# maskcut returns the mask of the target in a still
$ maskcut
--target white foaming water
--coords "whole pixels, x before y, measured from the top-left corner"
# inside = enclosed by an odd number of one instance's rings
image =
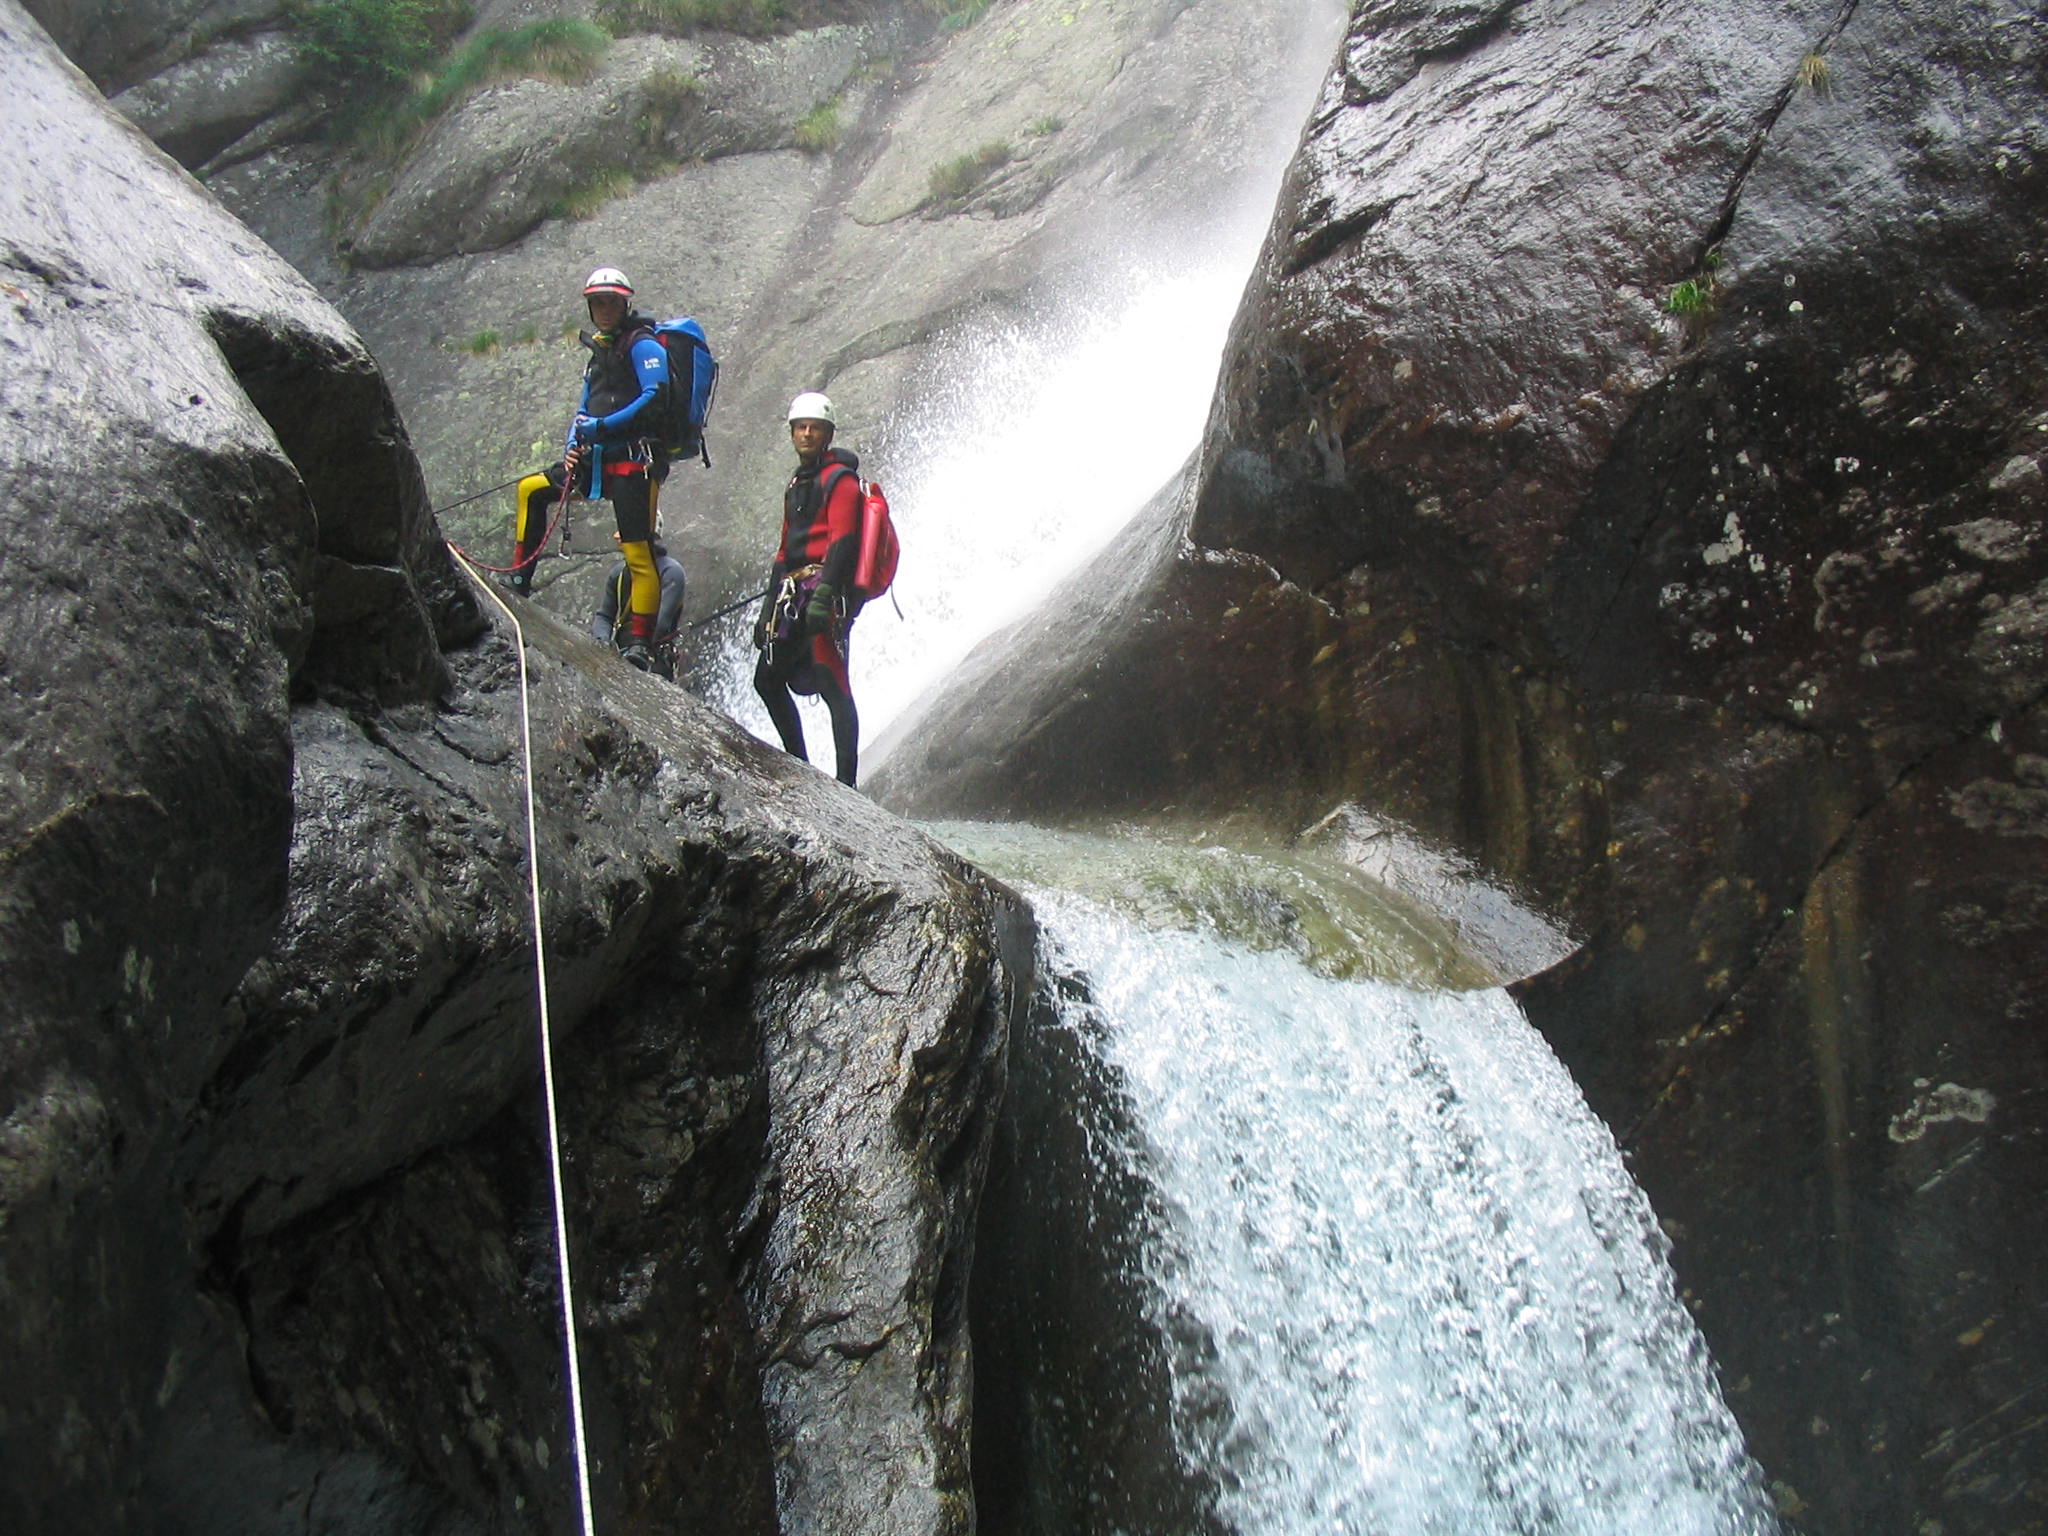
[[[1062,1026],[1099,1045],[1131,1096],[1140,1144],[1128,1151],[1161,1192],[1171,1235],[1148,1263],[1163,1326],[1205,1334],[1214,1351],[1187,1349],[1175,1367],[1176,1426],[1184,1456],[1221,1487],[1219,1514],[1242,1536],[1648,1536],[1758,1536],[1778,1530],[1693,1322],[1677,1300],[1652,1211],[1561,1065],[1502,992],[1424,994],[1381,983],[1325,980],[1282,953],[1253,953],[1199,932],[1148,932],[1084,898],[1033,888],[1047,967],[1087,977],[1088,1002],[1063,1004]]]
[[[890,464],[874,466],[890,494],[906,553],[894,594],[903,618],[886,601],[870,609],[855,638],[864,739],[871,739],[964,658],[976,642],[1037,606],[1057,582],[1098,552],[1181,465],[1200,439],[1213,391],[1221,352],[1251,258],[1250,248],[1213,255],[1211,264],[1139,274],[1120,297],[1069,311],[1039,324],[960,339],[946,371],[962,381],[891,435]]]

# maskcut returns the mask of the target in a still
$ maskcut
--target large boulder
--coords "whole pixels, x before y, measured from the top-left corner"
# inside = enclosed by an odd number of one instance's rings
[[[307,74],[289,31],[273,29],[224,39],[199,56],[173,64],[113,98],[113,104],[163,148],[188,166],[199,166],[299,103]]]
[[[971,1524],[964,1291],[1011,1010],[1028,969],[1028,922],[1006,895],[901,823],[538,612],[515,624],[448,556],[388,391],[358,336],[292,271],[107,107],[13,0],[0,0],[0,43],[15,70],[0,120],[23,160],[0,190],[0,391],[16,429],[0,452],[20,531],[0,580],[0,651],[6,658],[0,1029],[0,1520],[10,1532],[472,1532],[571,1524],[574,1499],[549,1153],[556,1106],[593,1481],[603,1515],[648,1528],[959,1533]]]
[[[2041,1057],[2044,719],[2044,307],[2035,278],[2048,221],[2048,143],[2037,108],[2048,26],[2021,4],[1611,6],[1370,2],[1357,5],[1236,328],[1191,488],[1122,539],[1116,560],[974,664],[979,684],[934,703],[875,782],[891,804],[969,814],[1060,802],[1071,811],[1258,808],[1297,828],[1317,803],[1359,800],[1513,882],[1575,926],[1585,947],[1522,995],[1620,1137],[1676,1240],[1676,1265],[1783,1504],[1820,1532],[2009,1532],[2043,1519],[2042,1439],[2023,1386],[2043,1369]]]
[[[571,1525],[574,1500],[542,1088],[536,1081],[535,958],[523,834],[522,717],[532,721],[549,1022],[596,1498],[602,1519],[664,1530],[962,1532],[972,1528],[966,1288],[974,1214],[1000,1090],[1009,1011],[1029,979],[1028,917],[980,877],[901,823],[542,614],[528,613],[525,696],[509,635],[461,659],[459,690],[438,710],[379,716],[314,702],[295,714],[297,819],[285,924],[228,1003],[219,1062],[179,1132],[176,1196],[205,1247],[205,1283],[248,1367],[223,1370],[219,1329],[192,1342],[160,1443],[147,1447],[153,1489],[201,1531],[311,1498],[351,1530],[391,1503],[488,1529],[536,1509]],[[240,1467],[232,1493],[210,1473]]]

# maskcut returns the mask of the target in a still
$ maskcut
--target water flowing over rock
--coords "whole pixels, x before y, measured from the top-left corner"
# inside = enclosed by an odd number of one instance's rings
[[[1262,811],[1284,827],[1356,800],[1462,853],[1550,907],[1590,940],[1574,959],[1524,987],[1524,1000],[1630,1150],[1753,1444],[1788,1509],[1820,1531],[2014,1531],[2044,1519],[2042,1424],[2029,1408],[2048,1369],[2041,1218],[2042,816],[2048,656],[2040,644],[2047,314],[2040,296],[2048,23],[2026,5],[1364,3],[1322,94],[1229,349],[1209,433],[1189,474],[1044,611],[975,657],[874,779],[890,804],[947,814]],[[1966,1094],[1983,1117],[1922,1114]]]
[[[1230,343],[1206,441],[1105,553],[894,731],[870,788],[917,814],[1197,818],[1400,848],[1540,905],[1585,942],[1520,995],[1628,1152],[1778,1504],[1823,1536],[2000,1536],[2043,1528],[2042,1003],[2048,819],[2048,319],[2041,296],[2048,21],[2020,0],[1355,0]],[[1004,0],[958,33],[913,0],[830,0],[786,38],[620,36],[587,83],[504,78],[469,94],[383,166],[322,141],[319,91],[281,92],[289,23],[278,0],[34,0],[76,63],[356,322],[354,331],[87,93],[4,0],[17,174],[0,185],[0,333],[18,528],[0,579],[9,736],[0,1255],[11,1369],[0,1399],[10,1529],[469,1531],[570,1512],[520,890],[513,650],[442,549],[426,506],[552,459],[576,374],[573,286],[600,259],[628,267],[655,309],[695,311],[727,357],[714,471],[676,484],[665,512],[702,614],[757,577],[786,458],[779,409],[796,388],[825,385],[873,465],[973,371],[975,343],[1157,243],[1177,253],[1217,238],[1217,187],[1285,117],[1289,50],[1321,48],[1317,11],[1231,0]],[[956,1530],[967,1520],[960,1290],[1007,1004],[1025,961],[1002,893],[903,829],[535,615],[530,631],[572,1201],[590,1247],[584,1323],[608,1513],[746,1530]],[[1214,1522],[1214,1488],[1179,1486],[1154,1389],[1172,1341],[1135,1335],[1128,1386],[1025,1308],[1000,1320],[1050,1378],[1102,1392],[1139,1454],[1108,1508]],[[1109,1252],[1027,1267],[1043,1187],[1083,1212],[1143,1209],[1071,1154],[1115,1117],[1006,1147],[997,1197],[1038,1294],[1127,1318]],[[1093,1489],[1031,1487],[983,1462],[1002,1519],[1085,1520]],[[608,113],[632,123],[636,180],[584,214]],[[1038,1412],[1021,1377],[988,1393],[989,1423],[1022,1434]],[[485,0],[466,37],[574,9]],[[1024,1087],[1037,1114],[1088,1067],[1045,1058]],[[586,594],[561,576],[542,602],[569,614]],[[502,548],[503,506],[466,525]]]
[[[0,0],[0,41],[14,73],[0,117],[21,158],[0,189],[0,395],[14,427],[0,456],[18,527],[0,582],[8,770],[0,787],[6,995],[0,1006],[1,1523],[12,1533],[570,1529],[575,1497],[533,1004],[519,649],[440,542],[402,423],[362,341],[307,284],[107,108],[12,0]],[[1000,889],[908,828],[538,612],[527,611],[532,769],[571,1240],[598,1510],[638,1529],[930,1533],[969,1529],[964,1288],[1011,1007],[1029,972],[1028,922]]]

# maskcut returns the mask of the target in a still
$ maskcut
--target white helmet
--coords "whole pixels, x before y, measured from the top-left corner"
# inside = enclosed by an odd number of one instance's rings
[[[837,426],[833,404],[827,396],[820,392],[808,391],[795,396],[790,405],[787,418],[791,423],[801,420],[819,420],[830,426]]]
[[[624,273],[614,267],[600,267],[591,272],[583,289],[583,294],[587,297],[598,294],[614,294],[628,299],[633,295],[633,290]]]

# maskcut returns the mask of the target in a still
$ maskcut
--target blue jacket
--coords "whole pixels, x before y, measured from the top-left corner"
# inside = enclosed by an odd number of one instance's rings
[[[647,436],[656,399],[669,378],[667,352],[652,333],[651,322],[636,314],[629,316],[613,339],[603,341],[586,335],[585,341],[591,354],[585,370],[579,412],[595,419],[595,450],[590,457],[587,495],[602,495],[602,461],[630,457],[636,444]]]

